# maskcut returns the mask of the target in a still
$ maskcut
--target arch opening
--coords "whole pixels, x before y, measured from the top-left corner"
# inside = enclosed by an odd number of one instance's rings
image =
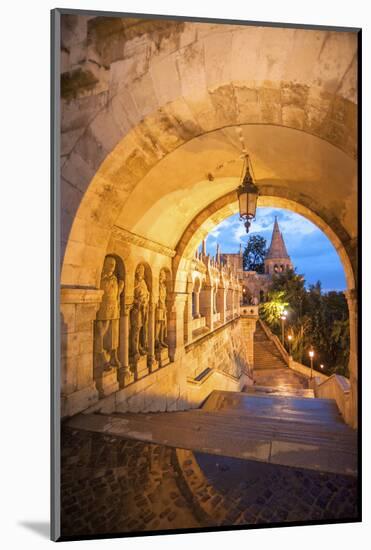
[[[218,224],[232,215],[238,213],[238,203],[235,193],[230,194],[215,202],[197,216],[191,223],[180,240],[176,249],[177,253],[174,259],[174,274],[175,284],[182,278],[177,275],[177,270],[182,270],[187,264],[202,240],[206,238],[208,234],[216,228]],[[262,207],[283,208],[299,214],[317,226],[327,237],[335,249],[340,259],[344,272],[348,291],[354,289],[356,279],[353,266],[350,257],[349,250],[347,250],[349,239],[343,242],[331,227],[312,210],[303,204],[280,196],[267,196],[261,195],[258,199],[258,207]],[[272,268],[277,273],[283,270],[279,264],[275,264]]]

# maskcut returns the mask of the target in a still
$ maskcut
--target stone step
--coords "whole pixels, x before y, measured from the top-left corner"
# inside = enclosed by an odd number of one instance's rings
[[[270,349],[268,348],[257,348],[259,349],[254,348],[254,354],[259,356],[263,356],[264,357],[273,356],[281,360],[283,360],[283,358],[281,354],[277,348]]]
[[[308,380],[303,376],[296,373],[289,369],[275,343],[269,339],[258,322],[254,338],[254,355],[253,376],[256,387],[270,387],[269,394],[275,393],[278,395],[286,395],[291,392],[295,392],[306,397],[313,397],[312,392],[308,390]],[[267,393],[267,391],[256,389],[261,393]]]
[[[265,361],[269,361],[282,362],[286,364],[281,356],[276,355],[272,354],[254,354],[254,359],[256,360]]]
[[[277,354],[271,353],[258,353],[254,354],[254,356],[255,359],[266,360],[272,360],[272,359],[277,361],[284,362],[282,356]]]
[[[273,370],[280,371],[289,368],[283,363],[275,363],[272,361],[268,362],[261,363],[259,362],[254,362],[254,370]]]
[[[272,356],[272,355],[276,357],[282,358],[281,354],[275,349],[271,350],[265,349],[260,349],[256,350],[255,348],[255,353],[256,355],[265,356]]]
[[[243,392],[223,391],[217,390],[212,392],[202,405],[202,410],[238,410],[250,412],[252,406],[255,414],[268,412],[276,414],[279,410],[282,417],[283,411],[291,409],[302,410],[308,413],[311,411],[324,415],[324,422],[326,422],[326,416],[331,413],[332,417],[337,420],[341,425],[345,425],[339,412],[335,401],[331,399],[316,399],[309,401],[303,398],[289,397],[283,398],[279,396],[259,396],[247,395]],[[268,404],[271,408],[267,411]]]
[[[274,362],[286,364],[284,360],[280,357],[276,356],[272,354],[263,355],[255,354],[254,359],[255,361],[266,362]]]
[[[276,352],[278,352],[278,351],[274,343],[270,341],[264,342],[256,342],[255,340],[254,345],[254,347],[256,351],[272,350]]]
[[[254,370],[254,384],[261,386],[274,387],[278,389],[285,387],[291,387],[295,388],[308,389],[309,385],[308,380],[301,381],[295,377],[290,376],[286,375],[272,375],[272,369],[259,370]],[[267,372],[270,374],[263,374]]]
[[[268,367],[283,369],[288,369],[288,368],[285,362],[281,361],[277,360],[279,359],[269,358],[271,359],[263,360],[255,359],[253,364],[261,368],[270,368]]]
[[[309,398],[315,398],[314,391],[311,389],[305,389],[288,384],[288,385],[278,387],[274,387],[264,386],[255,384],[252,386],[246,386],[243,391],[249,394],[255,394],[259,395],[264,394],[272,395],[295,396]]]
[[[215,391],[207,399],[202,409],[168,413],[103,415],[99,414],[79,415],[71,419],[68,424],[71,428],[92,431],[96,431],[114,436],[158,443],[172,447],[189,449],[195,451],[297,467],[354,475],[357,467],[356,442],[356,433],[343,423],[336,406],[331,400],[308,399],[303,397],[269,395],[259,396],[236,392],[221,392]]]

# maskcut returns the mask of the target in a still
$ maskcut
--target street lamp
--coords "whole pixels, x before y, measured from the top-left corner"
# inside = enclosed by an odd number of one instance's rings
[[[237,189],[237,193],[239,205],[240,220],[245,222],[246,233],[248,233],[251,224],[251,220],[255,218],[258,194],[258,189],[254,182],[253,178],[251,174],[252,170],[251,162],[248,155],[245,156],[245,174],[241,184]],[[251,166],[251,173],[250,171]]]
[[[288,311],[284,310],[282,315],[281,316],[281,337],[283,348],[284,346],[284,323],[287,317],[287,312]]]
[[[289,356],[291,356],[291,348],[292,334],[290,334],[288,335],[289,347]]]
[[[311,373],[310,377],[312,380],[313,374],[313,363],[314,351],[312,348],[309,352],[309,356],[311,361]]]

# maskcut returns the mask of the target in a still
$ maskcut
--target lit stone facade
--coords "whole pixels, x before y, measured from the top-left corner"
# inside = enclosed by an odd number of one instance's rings
[[[265,273],[271,275],[293,269],[293,265],[287,251],[283,236],[279,228],[278,222],[276,217],[274,224],[270,246],[266,255],[264,262]]]
[[[265,300],[270,287],[273,275],[294,268],[289,255],[276,217],[272,233],[271,242],[264,261],[264,269],[265,273],[261,274],[254,271],[245,271],[243,268],[243,253],[241,245],[238,253],[232,253],[221,254],[222,261],[226,263],[232,270],[242,286],[242,305],[257,304]]]

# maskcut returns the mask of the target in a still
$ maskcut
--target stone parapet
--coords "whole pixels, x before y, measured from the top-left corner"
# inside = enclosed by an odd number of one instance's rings
[[[102,297],[103,291],[94,289],[62,288],[60,294],[60,322],[61,344],[60,350],[61,366],[61,417],[70,416],[82,411],[97,401],[99,396],[95,383],[93,373],[93,325]]]

